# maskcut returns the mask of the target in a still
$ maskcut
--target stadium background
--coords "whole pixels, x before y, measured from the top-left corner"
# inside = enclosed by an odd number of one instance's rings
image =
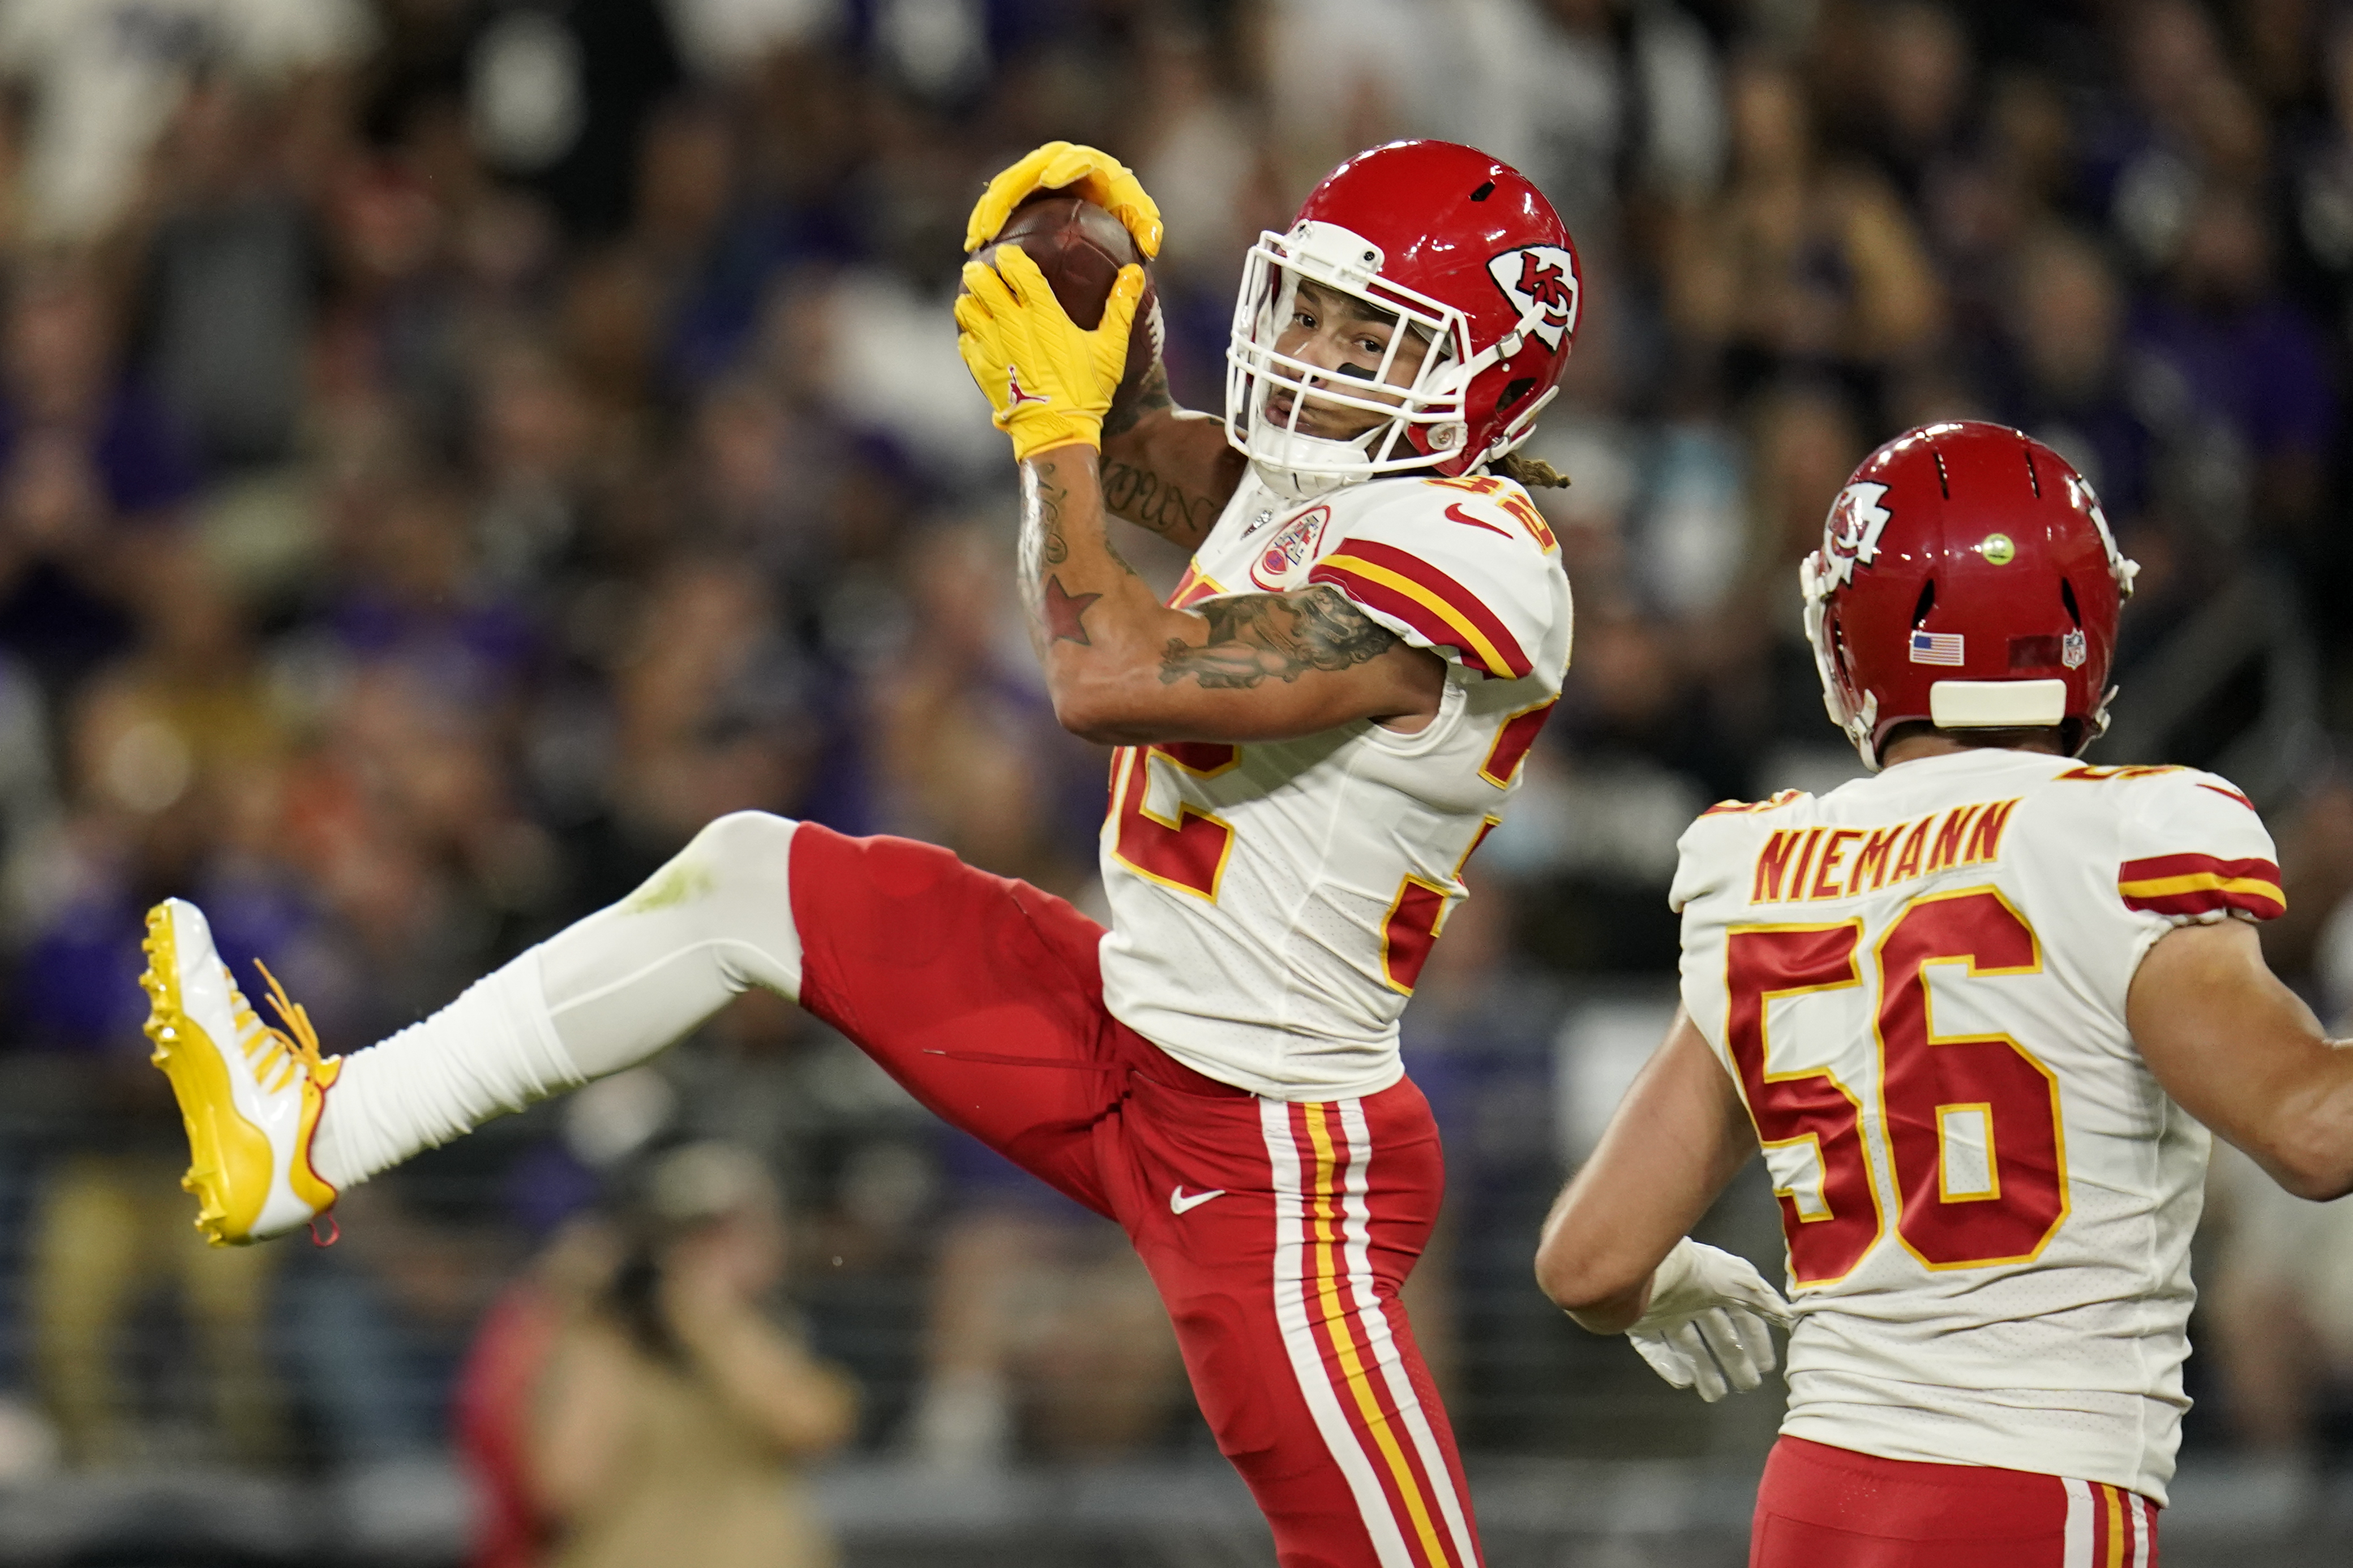
[[[265,956],[340,1049],[387,1034],[536,937],[624,892],[713,814],[748,806],[927,839],[1099,908],[1092,863],[1106,758],[1054,728],[1010,595],[1010,466],[955,358],[947,310],[965,211],[985,175],[1042,139],[1092,141],[1134,164],[1169,221],[1159,277],[1179,398],[1214,410],[1240,256],[1343,153],[1403,133],[1467,140],[1518,164],[1553,196],[1582,248],[1588,307],[1564,393],[1533,447],[1576,479],[1545,500],[1567,550],[1580,616],[1569,689],[1407,1016],[1409,1057],[1449,1136],[1450,1217],[1414,1288],[1498,1563],[1732,1564],[1776,1399],[1704,1407],[1548,1310],[1526,1273],[1537,1220],[1672,1005],[1673,841],[1706,803],[1851,775],[1799,637],[1794,567],[1850,466],[1908,423],[1966,414],[2021,424],[2080,464],[2144,572],[2126,620],[2118,726],[2095,756],[2216,766],[2265,808],[2290,889],[2271,956],[2333,1023],[2353,1004],[2353,788],[2334,738],[2352,724],[2344,379],[2353,331],[2353,25],[2323,0],[1993,0],[1968,5],[1778,0],[5,0],[0,9],[0,1562],[90,1565],[460,1562],[472,1504],[449,1414],[484,1310],[650,1142],[723,1138],[765,1160],[789,1198],[796,1263],[778,1308],[865,1388],[860,1438],[818,1481],[850,1563],[1263,1563],[1265,1536],[1190,1412],[1154,1300],[1114,1236],[930,1122],[845,1044],[771,998],[749,997],[654,1068],[501,1123],[352,1194],[340,1246],[207,1254],[189,1230],[175,1113],[139,1038],[138,913],[167,890],[200,898],[230,952]],[[2207,1230],[2184,1478],[2165,1527],[2173,1563],[2343,1561],[2353,1528],[2353,1217],[2283,1203],[2223,1160]],[[1774,1216],[1753,1169],[1710,1233],[1773,1266]]]

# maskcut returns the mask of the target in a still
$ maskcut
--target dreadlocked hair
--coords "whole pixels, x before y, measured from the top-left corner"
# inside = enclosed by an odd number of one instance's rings
[[[1571,479],[1544,460],[1514,453],[1496,459],[1489,466],[1493,471],[1525,488],[1568,488]]]

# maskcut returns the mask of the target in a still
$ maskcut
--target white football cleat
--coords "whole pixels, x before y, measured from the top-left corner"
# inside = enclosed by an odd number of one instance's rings
[[[206,918],[192,902],[170,898],[149,911],[144,946],[150,966],[141,979],[151,1006],[144,1030],[154,1046],[152,1060],[168,1075],[185,1122],[193,1163],[181,1185],[201,1200],[196,1226],[215,1246],[248,1244],[295,1230],[332,1206],[338,1193],[312,1169],[310,1155],[326,1091],[341,1072],[341,1058],[323,1058],[306,1013],[264,969],[283,1029],[265,1025],[239,991],[216,951]]]

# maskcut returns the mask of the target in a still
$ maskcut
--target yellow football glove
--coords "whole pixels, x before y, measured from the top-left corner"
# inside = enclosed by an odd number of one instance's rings
[[[959,352],[992,407],[994,423],[1012,437],[1017,462],[1055,446],[1081,443],[1100,448],[1102,423],[1124,373],[1129,334],[1145,280],[1141,266],[1123,268],[1107,299],[1100,325],[1091,331],[1077,327],[1061,307],[1037,263],[1015,245],[997,251],[994,265],[967,261],[963,271],[964,292],[955,304]]]
[[[1056,140],[1039,147],[993,178],[969,216],[964,249],[970,254],[994,240],[1013,210],[1023,199],[1039,191],[1068,189],[1111,212],[1123,223],[1145,258],[1157,257],[1165,230],[1156,205],[1126,166],[1097,149]]]

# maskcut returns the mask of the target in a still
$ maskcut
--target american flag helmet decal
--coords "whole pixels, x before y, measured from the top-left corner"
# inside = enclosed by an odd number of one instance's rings
[[[1910,634],[1909,662],[1919,664],[1958,667],[1964,665],[1964,637],[1960,634],[1940,634],[1916,629]]]

